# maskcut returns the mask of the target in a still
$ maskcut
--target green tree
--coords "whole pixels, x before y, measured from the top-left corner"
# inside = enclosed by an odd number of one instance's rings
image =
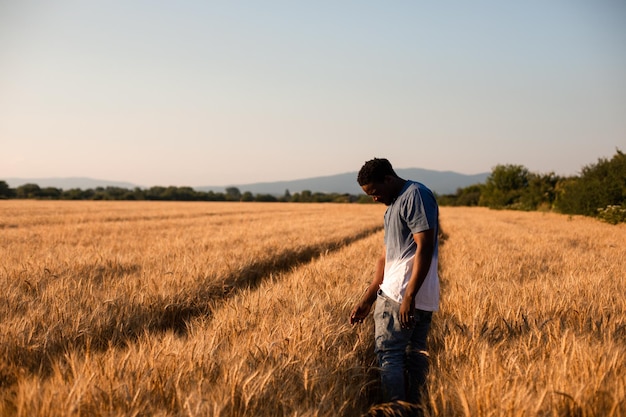
[[[312,192],[309,190],[302,190],[300,194],[300,201],[303,202],[311,202],[312,200]]]
[[[191,187],[185,186],[181,187],[178,187],[177,192],[177,199],[183,201],[196,201],[198,198],[197,192]]]
[[[52,187],[46,187],[42,189],[41,189],[39,194],[39,198],[55,199],[59,199],[62,195],[62,190],[58,188]]]
[[[71,188],[73,189],[64,190],[62,194],[61,198],[65,200],[80,200],[83,198],[82,195],[82,190],[78,188]]]
[[[476,184],[466,187],[457,189],[455,194],[442,195],[436,198],[441,206],[478,206],[484,185],[482,184]]]
[[[519,208],[520,199],[529,182],[529,173],[528,169],[521,165],[497,165],[492,171],[491,175],[487,179],[486,183],[480,197],[479,205],[497,209],[504,208]]]
[[[484,185],[482,184],[475,184],[461,189],[460,193],[458,195],[457,205],[464,206],[478,206]]]
[[[269,194],[256,194],[255,199],[255,201],[260,202],[277,202],[278,200],[278,198],[273,195]]]
[[[112,186],[107,186],[103,191],[104,199],[119,200],[124,200],[128,196],[129,190],[125,188],[118,187]]]
[[[280,199],[280,201],[285,202],[289,202],[292,200],[292,196],[289,190],[290,189],[286,189],[284,194]]]
[[[0,199],[4,199],[11,198],[15,196],[15,190],[9,187],[8,183],[0,180]]]
[[[226,197],[225,197],[224,193],[216,193],[212,191],[207,191],[204,198],[207,201],[226,201]]]
[[[139,187],[135,187],[133,190],[128,192],[127,197],[128,200],[145,200],[145,194],[143,190]]]
[[[225,190],[226,198],[227,200],[232,201],[240,201],[242,196],[241,191],[236,187],[227,187]]]
[[[26,199],[38,198],[40,197],[41,189],[38,184],[28,183],[17,187],[16,194],[17,198],[28,198]]]
[[[519,201],[519,208],[525,210],[551,210],[556,197],[556,188],[561,178],[553,173],[543,174],[530,173],[528,176],[528,186],[523,191]]]
[[[96,187],[92,196],[91,195],[91,199],[96,200],[112,200],[112,197],[108,194],[106,189],[103,187]]]
[[[618,149],[615,155],[610,160],[603,158],[599,159],[597,163],[586,166],[582,169],[580,176],[566,179],[559,184],[555,201],[555,206],[558,211],[567,214],[581,214],[591,216],[596,216],[600,210],[612,206],[620,206],[626,204],[626,155]]]
[[[146,200],[163,200],[166,189],[165,187],[159,186],[153,186],[146,190]]]

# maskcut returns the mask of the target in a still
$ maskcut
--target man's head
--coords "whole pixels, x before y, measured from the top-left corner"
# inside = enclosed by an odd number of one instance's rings
[[[366,162],[361,168],[358,174],[357,181],[365,193],[370,196],[376,201],[384,204],[389,205],[393,202],[400,192],[405,182],[406,181],[397,176],[390,163],[387,159],[381,158],[375,158]]]

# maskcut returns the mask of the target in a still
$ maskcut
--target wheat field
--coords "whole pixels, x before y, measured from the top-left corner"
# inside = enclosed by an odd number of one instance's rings
[[[401,405],[377,405],[379,390],[374,354],[371,317],[361,326],[348,325],[349,312],[369,282],[382,244],[383,205],[262,203],[81,202],[0,200],[0,416],[311,416],[412,415],[437,416],[626,416],[626,225],[611,226],[589,218],[471,208],[441,208],[441,223],[444,234],[441,250],[442,301],[430,335],[431,369],[426,400],[419,410]]]

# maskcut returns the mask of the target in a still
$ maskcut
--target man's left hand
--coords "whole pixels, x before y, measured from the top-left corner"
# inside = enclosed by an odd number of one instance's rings
[[[409,298],[405,298],[402,302],[400,309],[400,323],[403,328],[408,328],[412,326],[414,322],[414,312],[415,314],[414,300]]]

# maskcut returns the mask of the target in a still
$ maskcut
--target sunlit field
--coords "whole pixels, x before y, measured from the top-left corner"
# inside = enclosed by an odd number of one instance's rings
[[[441,208],[441,223],[444,234],[441,250],[442,301],[431,331],[431,369],[426,400],[421,409],[377,404],[379,396],[371,316],[361,327],[348,325],[349,312],[370,281],[382,243],[383,205],[266,203],[81,202],[0,200],[0,416],[323,416],[408,415],[441,416],[626,416],[626,225],[612,226],[589,218],[471,208]]]

